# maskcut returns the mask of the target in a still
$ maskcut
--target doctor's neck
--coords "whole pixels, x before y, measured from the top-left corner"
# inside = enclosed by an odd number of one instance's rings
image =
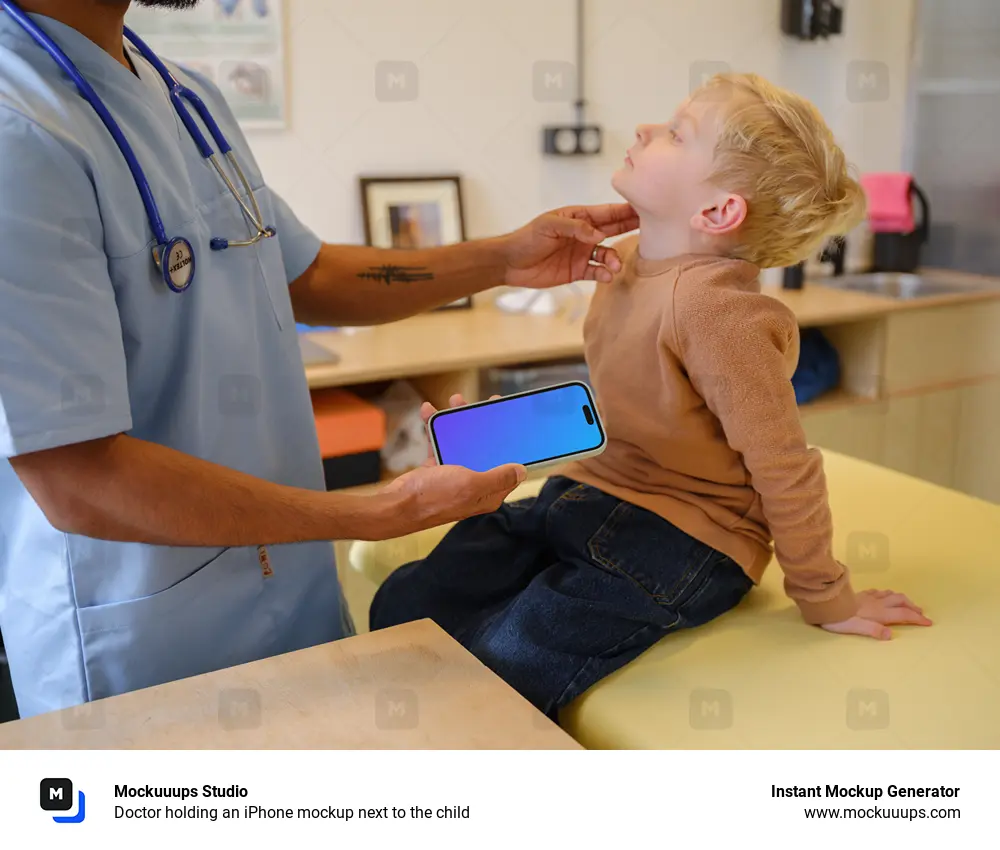
[[[130,5],[130,0],[20,0],[19,5],[28,13],[39,14],[56,20],[76,30],[107,52],[117,61],[132,71],[132,67],[125,56],[123,37],[124,16]],[[141,5],[180,9],[189,8],[197,4],[197,0],[141,0]]]

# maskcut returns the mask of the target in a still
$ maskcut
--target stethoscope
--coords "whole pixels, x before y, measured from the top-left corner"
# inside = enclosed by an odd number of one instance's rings
[[[194,249],[189,241],[182,237],[168,238],[147,179],[129,143],[101,99],[66,54],[13,0],[0,0],[0,5],[60,66],[73,82],[83,97],[98,114],[116,142],[131,172],[157,242],[152,251],[154,263],[167,287],[174,292],[185,292],[194,280],[196,266]],[[211,163],[239,205],[248,223],[256,232],[251,238],[243,241],[212,238],[209,243],[212,250],[251,246],[263,239],[276,236],[276,229],[272,226],[264,226],[258,202],[231,147],[202,100],[194,91],[178,82],[165,65],[132,30],[125,26],[124,35],[146,61],[152,65],[167,86],[172,104],[203,157]],[[226,156],[250,200],[250,206],[245,202],[185,105],[184,100],[189,101],[208,129],[220,153]]]

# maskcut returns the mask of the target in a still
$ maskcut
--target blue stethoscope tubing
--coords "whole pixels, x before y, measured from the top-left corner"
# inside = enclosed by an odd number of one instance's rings
[[[114,139],[129,167],[157,242],[153,250],[153,259],[167,287],[174,292],[183,292],[192,284],[195,273],[195,254],[190,242],[182,237],[168,237],[146,176],[131,146],[115,120],[90,84],[64,52],[13,0],[0,0],[0,5],[51,57],[69,77],[84,98],[99,116]],[[247,246],[276,235],[275,227],[263,227],[257,200],[229,143],[203,101],[194,91],[178,82],[169,70],[145,43],[130,28],[124,27],[124,35],[146,61],[150,63],[166,84],[171,102],[203,157],[211,163],[239,204],[244,215],[258,232],[251,239],[242,241],[212,238],[209,245],[213,250],[223,250],[232,246]],[[245,203],[236,187],[223,168],[216,154],[186,107],[185,100],[189,101],[206,126],[221,154],[227,157],[250,199],[252,209]]]

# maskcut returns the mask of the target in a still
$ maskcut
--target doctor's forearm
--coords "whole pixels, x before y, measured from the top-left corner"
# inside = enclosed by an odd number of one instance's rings
[[[290,286],[290,293],[297,322],[318,325],[364,325],[390,322],[432,309],[503,283],[505,267],[502,237],[421,250],[384,249],[365,246],[324,245],[311,267]]]
[[[370,539],[386,526],[394,507],[391,497],[362,497],[285,487],[151,443],[122,435],[12,458],[13,468],[51,523],[61,531],[107,540],[178,546],[244,546],[352,538]]]

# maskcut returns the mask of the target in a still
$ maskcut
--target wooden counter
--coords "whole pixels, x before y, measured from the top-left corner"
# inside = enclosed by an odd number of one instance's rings
[[[803,328],[819,327],[840,354],[841,386],[800,408],[806,432],[811,443],[905,472],[1000,503],[1000,403],[1000,279],[949,271],[923,270],[920,276],[932,282],[985,283],[984,290],[902,300],[826,287],[821,279],[809,281],[802,291],[790,291],[769,285],[762,291],[790,307]],[[582,359],[584,298],[559,315],[539,317],[504,313],[484,294],[473,309],[431,313],[381,327],[309,335],[312,340],[340,355],[339,363],[307,365],[306,372],[311,388],[357,385],[407,378],[422,396],[440,408],[455,391],[472,400],[483,397],[482,370],[501,366],[538,364],[561,359]]]
[[[428,619],[95,702],[85,706],[0,725],[0,750],[40,749],[579,749],[574,741]]]
[[[308,334],[310,339],[336,352],[342,359],[335,365],[307,365],[306,372],[310,387],[315,388],[363,383],[529,362],[535,362],[583,356],[582,318],[570,322],[567,316],[540,317],[510,314],[499,310],[485,297],[479,297],[474,308],[439,311],[376,327]]]
[[[312,388],[340,386],[514,364],[537,362],[583,356],[582,316],[571,322],[568,314],[539,317],[509,314],[496,308],[488,296],[480,296],[473,309],[436,312],[378,327],[309,334],[309,338],[340,355],[340,362],[333,365],[316,364],[306,367],[308,381]],[[988,279],[995,287],[991,291],[919,298],[907,301],[823,287],[821,279],[809,282],[801,291],[788,291],[776,286],[765,286],[762,292],[783,302],[796,314],[801,327],[829,326],[869,319],[877,319],[893,313],[1000,299],[1000,280]],[[925,271],[920,274],[930,280],[961,281],[984,280],[978,276],[948,271]]]

